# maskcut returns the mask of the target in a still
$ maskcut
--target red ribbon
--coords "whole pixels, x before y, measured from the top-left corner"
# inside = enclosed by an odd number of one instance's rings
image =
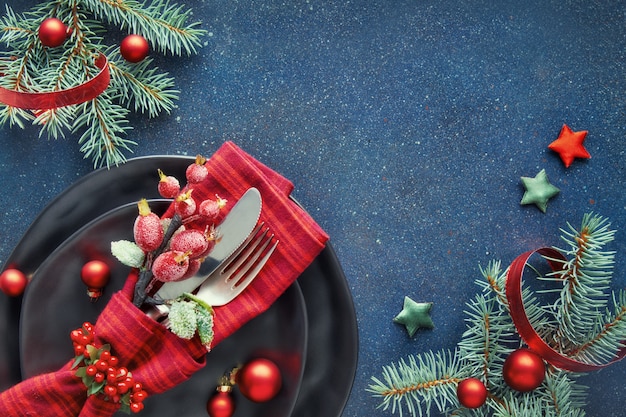
[[[45,110],[83,103],[95,98],[103,92],[108,87],[110,80],[110,74],[107,57],[100,53],[95,60],[95,65],[101,70],[96,76],[82,84],[65,90],[54,91],[50,92],[26,92],[11,90],[0,87],[0,102],[13,107],[32,110]]]
[[[560,252],[551,248],[541,248],[524,253],[516,258],[511,264],[507,274],[506,287],[506,294],[509,305],[511,317],[519,334],[531,349],[541,356],[549,363],[561,369],[577,372],[587,372],[601,369],[622,359],[626,356],[626,347],[622,348],[613,360],[604,364],[590,364],[578,361],[564,355],[550,347],[539,335],[535,330],[527,317],[522,298],[522,291],[521,286],[524,269],[529,259],[533,254],[537,253],[546,257],[549,264],[553,271],[562,271],[566,259]]]

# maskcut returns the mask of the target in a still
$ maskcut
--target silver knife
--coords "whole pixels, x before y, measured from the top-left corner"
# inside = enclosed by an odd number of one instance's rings
[[[191,292],[201,285],[208,275],[219,267],[221,263],[225,260],[246,240],[257,224],[260,217],[262,204],[260,192],[255,188],[249,188],[232,208],[218,228],[221,238],[203,263],[199,271],[194,276],[181,281],[164,283],[154,296],[157,299],[167,300],[176,298],[186,292]]]

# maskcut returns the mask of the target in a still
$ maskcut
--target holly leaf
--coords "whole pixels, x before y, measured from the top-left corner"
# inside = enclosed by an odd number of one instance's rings
[[[118,241],[111,242],[111,253],[124,265],[133,268],[138,268],[142,266],[145,260],[145,253],[133,242],[126,240],[120,240]]]
[[[86,367],[82,367],[76,370],[78,371],[75,372],[75,376],[82,378],[86,376]]]
[[[93,395],[99,392],[104,386],[106,382],[107,381],[102,381],[104,382],[96,383],[91,384],[93,385],[88,386],[88,395]]]
[[[119,411],[120,411],[126,414],[130,414],[131,412],[129,404],[122,402]]]
[[[169,327],[171,331],[179,337],[187,340],[193,337],[197,328],[197,315],[195,307],[195,303],[187,301],[174,301],[170,307],[170,311],[168,316],[169,320]]]
[[[86,350],[90,360],[92,361],[96,360],[99,356],[99,350],[94,346],[90,344],[86,346]]]
[[[74,369],[75,368],[81,363],[82,363],[85,358],[84,355],[78,355],[80,356],[76,356],[72,365],[70,369]]]
[[[212,308],[210,311],[201,305],[196,305],[196,316],[197,328],[198,334],[203,345],[207,346],[212,342],[214,335],[213,327],[214,323],[213,319]]]

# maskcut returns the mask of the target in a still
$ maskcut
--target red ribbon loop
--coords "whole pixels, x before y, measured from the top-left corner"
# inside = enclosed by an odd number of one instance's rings
[[[96,57],[95,64],[100,70],[96,76],[82,84],[65,90],[46,92],[26,92],[11,90],[0,87],[0,102],[13,107],[31,110],[45,110],[83,103],[95,98],[105,91],[110,82],[110,74],[107,57],[101,53]]]
[[[507,274],[506,287],[506,294],[512,319],[520,336],[532,350],[541,356],[549,363],[558,368],[575,372],[587,372],[601,369],[622,359],[626,356],[626,347],[622,348],[613,360],[604,364],[589,364],[575,360],[555,350],[546,343],[534,329],[527,316],[523,303],[521,286],[524,269],[530,257],[536,253],[546,257],[549,264],[553,271],[563,270],[563,266],[566,259],[560,252],[551,248],[542,248],[524,253],[516,258],[511,264]]]

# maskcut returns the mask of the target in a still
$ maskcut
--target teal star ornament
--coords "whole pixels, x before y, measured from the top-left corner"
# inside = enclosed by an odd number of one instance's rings
[[[414,336],[418,329],[423,328],[431,329],[434,328],[434,324],[430,316],[430,311],[433,304],[432,302],[418,303],[405,295],[403,309],[393,320],[396,323],[403,324],[405,327],[410,337]]]
[[[535,204],[542,212],[546,212],[548,200],[557,195],[561,191],[549,182],[545,169],[543,169],[534,177],[521,177],[521,180],[526,190],[520,204],[524,205],[531,204]]]

